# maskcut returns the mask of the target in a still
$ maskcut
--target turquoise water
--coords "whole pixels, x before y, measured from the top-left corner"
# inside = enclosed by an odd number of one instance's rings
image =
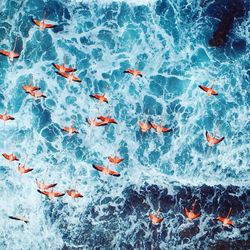
[[[29,0],[21,1],[3,0],[0,4],[0,49],[11,50],[17,37],[17,50],[22,55],[11,64],[6,57],[0,56],[0,112],[7,110],[16,120],[0,123],[1,153],[15,153],[23,164],[27,156],[27,165],[35,169],[30,173],[21,177],[17,172],[17,163],[9,163],[2,157],[0,161],[0,192],[2,199],[0,206],[0,249],[249,249],[250,166],[249,77],[249,44],[249,1],[242,1],[246,14],[235,21],[226,43],[223,48],[212,48],[207,45],[229,1],[168,0],[164,1],[58,1]],[[37,193],[36,179],[58,183],[56,190],[63,192],[77,184],[77,190],[85,196],[82,200],[74,201],[67,196],[51,201]],[[119,178],[103,176],[92,168],[92,164],[107,164],[107,156],[117,153],[125,159],[116,169],[122,174]],[[75,74],[82,79],[82,83],[70,83],[56,74],[52,63],[62,63],[66,55],[68,65],[78,68]],[[152,131],[143,135],[139,130],[138,120],[148,120],[158,123],[162,120],[164,125],[173,129],[171,133],[158,135]],[[118,121],[118,125],[91,129],[85,119],[109,114]],[[28,84],[32,75],[35,83],[48,98],[36,101],[22,90],[22,84]],[[184,207],[190,207],[197,197],[202,216],[190,224],[183,215]],[[59,25],[55,28],[42,32],[31,22],[31,18],[41,19],[45,10],[49,21]],[[234,208],[231,216],[235,223],[235,228],[224,228],[213,219],[219,214],[224,216],[230,207]],[[214,147],[208,147],[205,137],[206,129],[212,134],[215,130],[218,136],[224,136],[225,140]],[[148,216],[151,211],[155,211],[161,206],[161,215],[166,219],[157,228],[151,225]],[[197,87],[201,84],[210,86],[212,83],[220,95],[209,97]],[[109,100],[109,105],[100,105],[88,95],[105,92]],[[61,127],[70,126],[73,121],[80,133],[70,137],[61,132]],[[27,215],[30,221],[28,225],[7,219],[9,215]],[[142,71],[143,78],[135,78],[122,72],[128,68],[137,68]]]

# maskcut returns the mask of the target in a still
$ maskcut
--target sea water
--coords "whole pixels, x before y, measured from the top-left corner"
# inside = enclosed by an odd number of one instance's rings
[[[0,0],[0,49],[12,50],[16,38],[16,49],[22,55],[11,64],[5,56],[0,56],[0,112],[4,113],[6,109],[16,120],[0,124],[1,153],[16,153],[22,164],[27,159],[26,165],[35,169],[22,177],[17,172],[17,163],[9,163],[2,157],[0,161],[0,236],[0,249],[167,249],[250,249],[250,118],[249,111],[250,95],[249,88],[250,66],[250,33],[249,0],[239,2],[245,14],[235,20],[225,45],[219,48],[210,48],[208,42],[231,1],[191,0],[131,0],[123,1],[99,0],[95,1],[79,0]],[[47,183],[58,182],[55,189],[62,192],[75,187],[84,197],[76,202],[67,196],[50,201],[37,192],[36,178]],[[117,154],[125,159],[117,166],[109,166],[121,173],[120,178],[104,176],[92,168],[92,164],[108,165],[107,157]],[[66,55],[67,66],[77,67],[76,75],[82,79],[82,83],[70,83],[56,74],[52,63],[63,63]],[[138,120],[160,123],[172,129],[170,133],[158,135],[153,131],[143,134],[139,131]],[[92,119],[100,115],[112,115],[119,123],[105,127],[90,128],[86,121],[88,117]],[[29,83],[32,76],[35,83],[48,98],[35,100],[23,91],[22,86]],[[41,20],[45,12],[48,23],[58,24],[57,28],[41,31],[32,23],[31,18]],[[184,215],[184,207],[191,209],[195,198],[197,202],[196,211],[202,213],[200,218],[188,223]],[[233,229],[224,227],[214,218],[226,215],[231,206],[232,212],[231,217],[236,225]],[[225,137],[224,141],[212,148],[207,145],[205,131]],[[159,209],[164,220],[159,226],[152,226],[149,220],[149,213]],[[108,96],[109,104],[100,104],[88,96],[92,93],[104,93]],[[213,87],[220,94],[209,97],[197,87],[201,84]],[[65,126],[69,126],[73,123],[80,133],[70,137],[60,130]],[[135,78],[122,72],[129,68],[139,68],[144,76]],[[28,216],[29,224],[8,220],[10,215]]]

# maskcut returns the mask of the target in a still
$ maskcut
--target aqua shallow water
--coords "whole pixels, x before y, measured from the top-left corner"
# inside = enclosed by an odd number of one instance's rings
[[[17,49],[22,56],[12,64],[4,57],[0,56],[0,112],[9,111],[17,120],[1,125],[1,152],[16,153],[23,163],[27,155],[27,165],[35,168],[32,172],[20,177],[16,171],[17,164],[0,159],[0,192],[2,200],[0,204],[0,249],[249,249],[250,213],[249,165],[250,153],[249,90],[249,2],[244,2],[245,15],[235,22],[224,48],[209,48],[208,42],[228,1],[173,1],[95,1],[5,1],[1,3],[0,29],[1,49],[11,49],[17,36]],[[36,178],[58,183],[57,190],[64,191],[78,183],[77,188],[85,197],[76,203],[67,197],[51,202],[40,195],[35,184]],[[91,167],[93,163],[107,164],[107,156],[118,151],[125,160],[117,169],[121,174],[121,178],[103,177]],[[83,80],[82,84],[69,84],[55,73],[52,63],[62,63],[66,54],[69,65],[77,68],[77,74]],[[138,130],[138,119],[160,122],[163,116],[163,124],[172,128],[174,132],[159,136],[153,132],[143,135]],[[93,118],[97,115],[105,115],[110,112],[117,120],[119,125],[91,130],[84,120],[88,117]],[[28,83],[32,74],[35,82],[47,96],[46,100],[34,100],[26,95],[20,85]],[[59,24],[57,28],[42,32],[30,22],[31,17],[41,18],[45,9],[49,20]],[[192,223],[187,222],[183,214],[184,207],[189,207],[197,197],[202,217]],[[235,229],[223,229],[214,219],[218,214],[225,215],[231,206],[233,210],[232,217],[235,222]],[[208,147],[205,138],[206,129],[211,133],[215,130],[219,136],[225,136],[225,141],[213,148]],[[103,105],[99,108],[98,103],[88,97],[92,92],[104,92],[108,84],[107,94],[111,106]],[[151,227],[148,217],[149,213],[159,207],[165,220],[159,227]],[[210,85],[214,82],[219,95],[209,98],[198,88],[199,84]],[[70,125],[73,119],[80,133],[70,138],[61,132],[61,127]],[[129,67],[139,68],[145,77],[139,79],[124,75],[123,71]],[[9,215],[27,215],[31,222],[26,225],[7,219]]]

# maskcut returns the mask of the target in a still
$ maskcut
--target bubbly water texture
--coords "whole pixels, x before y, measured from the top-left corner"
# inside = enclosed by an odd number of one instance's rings
[[[12,63],[0,56],[0,112],[7,110],[16,120],[1,124],[1,152],[17,154],[23,164],[27,157],[27,166],[35,168],[32,172],[22,176],[17,173],[17,163],[9,163],[2,157],[0,161],[0,192],[1,196],[0,211],[0,249],[183,249],[250,249],[250,191],[249,187],[250,171],[249,165],[250,153],[249,85],[250,67],[250,22],[248,1],[243,2],[245,15],[235,21],[224,48],[209,48],[208,43],[224,9],[223,1],[195,0],[142,1],[26,0],[3,0],[0,4],[0,49],[12,50],[17,36],[17,49],[22,55]],[[58,182],[56,189],[64,193],[67,189],[76,187],[85,197],[75,202],[66,196],[51,201],[37,192],[35,178],[47,183]],[[107,165],[107,156],[117,154],[126,159],[118,166],[111,166],[122,174],[120,178],[103,176],[91,167],[93,163]],[[62,63],[66,54],[67,64],[77,68],[76,74],[82,79],[82,83],[69,83],[63,78],[56,75],[52,63]],[[159,135],[152,131],[143,135],[138,129],[138,120],[160,122],[174,130],[170,133]],[[85,119],[108,114],[117,119],[118,124],[107,127],[90,128]],[[40,86],[47,99],[38,100],[26,95],[21,84],[28,84],[33,73],[34,85]],[[183,207],[191,208],[194,199],[198,199],[197,211],[201,211],[202,217],[190,223],[184,218]],[[59,24],[56,28],[41,32],[31,21],[31,17],[41,20],[45,11],[48,22]],[[225,216],[231,206],[235,228],[223,228],[214,218],[218,215]],[[205,137],[206,130],[219,136],[225,136],[225,140],[214,147],[208,147]],[[148,214],[159,207],[165,220],[157,227],[150,224]],[[213,85],[220,95],[209,97],[198,88],[198,84]],[[90,98],[90,93],[107,93],[109,104],[101,104]],[[70,137],[61,131],[62,127],[71,125],[73,121],[80,133]],[[143,78],[135,78],[122,72],[128,68],[139,68],[143,74]],[[29,217],[29,224],[8,220],[9,215],[25,215]]]

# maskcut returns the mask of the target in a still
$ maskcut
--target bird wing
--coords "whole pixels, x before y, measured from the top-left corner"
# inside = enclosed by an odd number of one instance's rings
[[[208,92],[209,88],[205,86],[201,85],[199,85],[199,89],[200,87],[203,91]]]
[[[37,20],[32,18],[32,22],[36,25],[40,27],[41,26],[41,22]]]
[[[129,69],[125,70],[124,73],[126,73],[133,74],[133,70]]]
[[[65,195],[65,193],[58,192],[54,192],[54,196],[56,197],[60,197]]]
[[[60,65],[58,64],[52,63],[52,64],[56,69],[60,71]]]
[[[82,81],[79,77],[73,76],[73,81],[78,82],[82,82]]]
[[[98,116],[97,118],[103,121],[105,121],[106,117],[102,116]]]
[[[89,96],[96,99],[100,99],[101,96],[97,94],[92,94]]]
[[[10,53],[8,51],[4,50],[0,50],[0,54],[4,55],[5,56],[9,56]]]
[[[194,215],[193,219],[195,219],[201,216],[201,213],[198,213]]]
[[[172,130],[173,129],[167,128],[162,128],[162,132],[171,132]]]
[[[65,71],[68,72],[75,72],[77,69],[69,67],[70,68],[65,68]]]
[[[68,78],[69,76],[69,74],[62,72],[60,72],[56,71],[57,74],[65,78]]]
[[[212,95],[218,95],[218,92],[214,90],[212,90]]]
[[[221,221],[223,223],[225,218],[219,216],[215,219]]]
[[[209,134],[207,130],[206,133],[206,138],[208,142],[211,140],[211,136]]]
[[[155,124],[150,122],[151,127],[155,129],[156,130],[158,126]]]
[[[28,168],[24,170],[24,173],[27,173],[32,171],[34,169],[32,168]]]
[[[116,172],[118,171],[109,170],[109,174],[113,176],[118,177],[120,176],[120,173]]]
[[[57,26],[58,25],[50,24],[45,24],[45,28],[53,28]]]
[[[93,168],[94,168],[99,171],[102,172],[104,168],[104,167],[98,165],[92,164]]]
[[[224,137],[219,138],[221,139],[216,139],[215,144],[217,144],[224,140]]]
[[[42,191],[38,189],[37,190],[38,192],[44,195],[48,196],[49,194],[49,192],[47,191]]]

